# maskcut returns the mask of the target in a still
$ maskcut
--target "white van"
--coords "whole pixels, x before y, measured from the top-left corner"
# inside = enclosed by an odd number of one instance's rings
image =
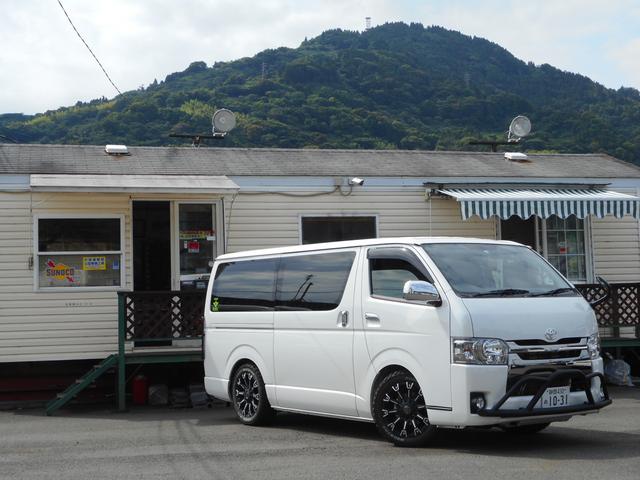
[[[232,403],[241,422],[251,425],[265,423],[279,410],[374,422],[382,435],[397,445],[410,446],[426,443],[438,427],[498,426],[508,431],[532,433],[577,414],[593,413],[611,403],[603,379],[597,325],[593,309],[562,275],[531,248],[512,242],[459,238],[389,238],[297,246],[222,255],[215,261],[207,294],[204,367],[206,392]]]

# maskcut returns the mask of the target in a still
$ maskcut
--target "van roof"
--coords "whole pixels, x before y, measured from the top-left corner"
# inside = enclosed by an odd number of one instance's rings
[[[220,255],[216,260],[226,260],[249,257],[253,257],[284,254],[289,253],[317,251],[344,248],[376,245],[395,244],[419,245],[427,243],[477,243],[492,244],[521,245],[515,242],[509,241],[462,237],[389,237],[387,238],[381,238],[347,241],[320,243],[263,249],[243,251],[239,252]]]

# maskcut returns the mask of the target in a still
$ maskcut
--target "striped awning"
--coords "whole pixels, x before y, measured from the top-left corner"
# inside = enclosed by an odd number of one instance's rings
[[[600,218],[610,215],[621,218],[627,214],[640,220],[640,198],[631,195],[619,193],[603,189],[547,189],[537,188],[527,189],[511,188],[507,189],[471,188],[444,188],[436,191],[442,194],[453,197],[460,203],[462,218],[466,220],[475,215],[483,219],[487,219],[493,216],[497,216],[502,219],[507,219],[514,215],[526,219],[534,215],[544,219],[554,215],[564,218],[574,215],[581,219],[591,215]]]

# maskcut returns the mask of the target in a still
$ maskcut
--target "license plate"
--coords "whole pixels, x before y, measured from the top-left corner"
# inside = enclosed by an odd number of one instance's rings
[[[569,405],[569,400],[570,386],[563,386],[561,387],[551,387],[546,389],[537,405],[540,408],[555,408],[564,407]]]

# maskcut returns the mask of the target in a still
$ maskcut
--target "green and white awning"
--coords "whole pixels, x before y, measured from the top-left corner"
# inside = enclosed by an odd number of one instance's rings
[[[615,192],[604,189],[569,189],[517,188],[503,189],[475,188],[445,188],[436,190],[442,194],[453,197],[460,203],[462,218],[466,220],[475,215],[483,219],[488,219],[493,216],[497,216],[502,219],[507,219],[514,215],[526,219],[534,215],[544,219],[554,215],[564,219],[573,214],[579,218],[584,218],[590,215],[600,218],[610,215],[621,218],[627,214],[640,220],[640,198],[630,195]]]

